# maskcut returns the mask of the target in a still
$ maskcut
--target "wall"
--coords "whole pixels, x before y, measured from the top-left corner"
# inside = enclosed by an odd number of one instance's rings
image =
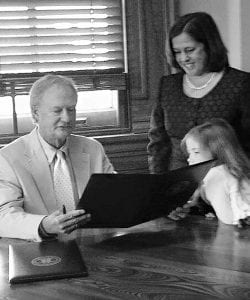
[[[146,148],[148,141],[146,132],[145,134],[120,135],[107,137],[97,137],[96,139],[100,141],[104,147],[107,154],[115,169],[119,173],[148,173],[148,164]]]
[[[199,11],[205,11],[211,14],[214,18],[218,26],[226,46],[229,51],[229,59],[231,66],[247,71],[250,71],[250,54],[249,56],[250,38],[249,32],[250,24],[250,20],[249,16],[250,8],[250,0],[218,0],[220,1],[212,0],[178,0],[179,14],[181,15],[192,12]]]
[[[241,3],[241,33],[242,39],[241,37],[242,47],[242,68],[247,71],[250,72],[250,35],[249,31],[250,27],[250,19],[249,15],[250,11],[250,1],[248,0],[242,0]]]

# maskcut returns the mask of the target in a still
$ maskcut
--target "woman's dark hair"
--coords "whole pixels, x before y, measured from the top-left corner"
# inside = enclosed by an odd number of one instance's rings
[[[184,32],[191,36],[194,40],[204,45],[205,51],[207,55],[207,70],[210,72],[217,72],[222,71],[225,67],[229,66],[227,50],[223,42],[216,24],[212,17],[208,14],[204,12],[197,12],[193,13],[187,14],[179,18],[175,24],[171,28],[169,33],[168,42],[170,61],[174,68],[181,69],[175,58],[175,55],[173,50],[172,39]]]

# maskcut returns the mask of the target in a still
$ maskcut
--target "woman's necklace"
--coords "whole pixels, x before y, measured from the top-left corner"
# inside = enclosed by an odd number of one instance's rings
[[[214,71],[211,75],[211,76],[208,80],[204,85],[200,86],[199,87],[192,84],[189,79],[187,75],[185,76],[186,82],[188,87],[192,89],[199,90],[206,88],[212,81],[215,75],[215,73]]]

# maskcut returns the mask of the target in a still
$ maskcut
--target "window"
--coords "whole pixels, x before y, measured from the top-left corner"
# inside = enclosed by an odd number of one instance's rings
[[[48,73],[53,73],[65,75],[71,77],[75,82],[79,92],[79,99],[77,107],[77,124],[76,131],[94,134],[120,131],[128,129],[128,105],[126,79],[126,65],[125,30],[123,14],[124,1],[114,0],[31,0],[1,0],[0,5],[0,103],[1,107],[0,120],[0,134],[23,134],[33,127],[30,114],[28,93],[33,82],[38,78]]]

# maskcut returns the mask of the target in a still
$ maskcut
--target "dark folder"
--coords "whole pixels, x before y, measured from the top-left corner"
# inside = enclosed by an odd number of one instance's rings
[[[213,161],[206,162],[174,170],[161,175],[151,174],[92,174],[90,179],[77,207],[78,209],[82,209],[91,214],[91,221],[85,224],[81,227],[93,228],[110,227],[130,227],[153,219],[167,214],[177,207],[182,206],[187,202],[194,192],[200,182],[214,163]]]
[[[25,243],[20,243],[9,245],[9,283],[21,283],[33,281],[54,279],[87,276],[87,269],[83,260],[77,244],[74,240],[65,242],[55,240],[51,241],[37,243],[33,242]]]

